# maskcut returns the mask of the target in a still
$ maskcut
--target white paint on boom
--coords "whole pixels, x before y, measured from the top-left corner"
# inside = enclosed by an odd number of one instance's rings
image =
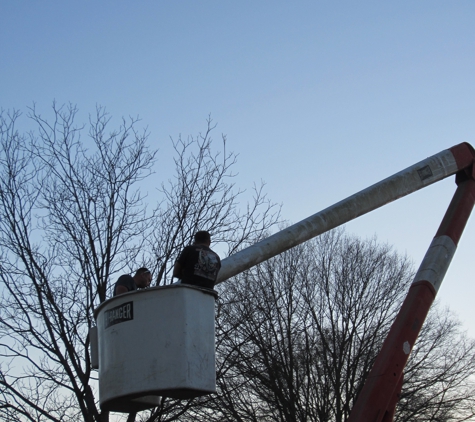
[[[395,200],[434,183],[454,174],[460,170],[451,151],[444,150],[353,195],[255,244],[223,260],[217,284],[293,247]]]
[[[429,281],[432,285],[437,293],[451,262],[456,250],[456,246],[452,239],[446,235],[445,235],[434,238],[414,278],[413,284],[422,281]]]

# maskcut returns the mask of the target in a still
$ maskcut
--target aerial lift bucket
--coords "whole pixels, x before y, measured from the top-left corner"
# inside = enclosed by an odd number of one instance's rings
[[[100,405],[103,410],[123,412],[134,412],[158,406],[160,397],[187,399],[216,392],[215,367],[215,328],[214,321],[215,291],[182,284],[176,284],[127,293],[108,300],[100,305],[95,312],[97,324],[97,361],[94,366],[98,366],[99,374],[99,395]]]

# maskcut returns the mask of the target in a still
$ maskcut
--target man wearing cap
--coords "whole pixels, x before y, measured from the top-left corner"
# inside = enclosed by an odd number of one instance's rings
[[[193,244],[184,248],[175,263],[173,277],[181,279],[181,283],[193,285],[210,289],[213,289],[219,271],[221,266],[221,262],[219,257],[215,252],[210,249],[211,239],[210,233],[206,231],[198,231],[195,235]]]
[[[143,267],[138,269],[133,277],[131,275],[127,274],[120,276],[115,285],[114,290],[114,296],[136,290],[139,288],[145,288],[149,286],[151,282],[152,276],[150,272],[147,268]]]

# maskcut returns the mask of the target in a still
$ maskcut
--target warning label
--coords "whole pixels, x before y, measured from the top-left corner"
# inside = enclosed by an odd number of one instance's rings
[[[113,325],[127,321],[133,320],[133,302],[131,301],[110,309],[104,312],[104,316],[105,328],[107,328]]]

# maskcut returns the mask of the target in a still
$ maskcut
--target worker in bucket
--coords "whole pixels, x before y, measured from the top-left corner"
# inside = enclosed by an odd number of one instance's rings
[[[174,265],[173,277],[179,278],[182,284],[188,284],[206,288],[213,289],[219,271],[221,267],[221,262],[219,256],[215,252],[210,249],[211,239],[210,233],[206,231],[198,231],[194,236],[194,241],[192,245],[186,246],[180,254]]]
[[[147,268],[143,267],[138,269],[133,277],[131,275],[127,274],[120,276],[115,285],[114,290],[114,296],[115,296],[132,291],[149,287],[152,279],[152,274]]]

